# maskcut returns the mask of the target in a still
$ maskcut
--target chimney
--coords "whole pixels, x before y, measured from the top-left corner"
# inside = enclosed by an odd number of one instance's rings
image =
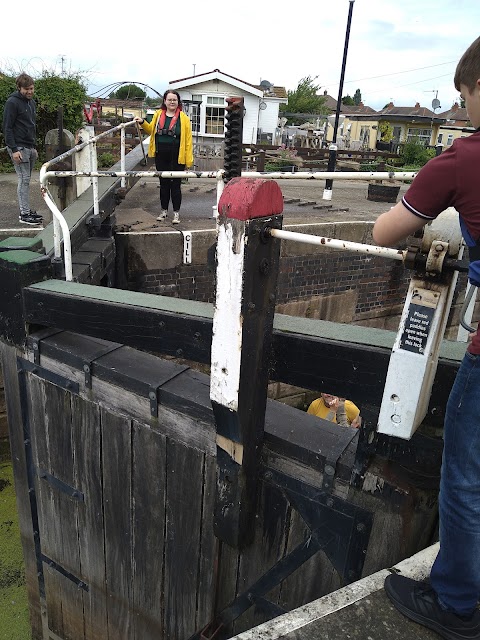
[[[387,109],[392,109],[394,106],[393,102],[389,102],[387,106]]]
[[[362,108],[364,108],[364,106],[365,106],[363,102],[361,101],[358,106]]]
[[[414,108],[416,109],[420,109],[420,105],[417,101]]]

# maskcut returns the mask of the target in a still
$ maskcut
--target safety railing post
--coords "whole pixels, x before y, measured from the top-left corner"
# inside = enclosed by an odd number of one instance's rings
[[[124,172],[125,170],[125,128],[121,128],[121,155],[120,159],[121,167],[121,171]],[[123,177],[121,180],[121,188],[125,190],[126,183],[126,179]]]
[[[263,438],[269,369],[268,362],[273,327],[280,248],[280,241],[265,235],[266,226],[280,228],[282,223],[283,199],[279,186],[271,181],[234,178],[227,184],[220,200],[217,233],[216,299],[213,326],[211,358],[211,382],[210,395],[216,423],[217,463],[217,482],[214,515],[214,529],[216,537],[234,548],[242,548],[249,544],[253,535],[261,445]]]

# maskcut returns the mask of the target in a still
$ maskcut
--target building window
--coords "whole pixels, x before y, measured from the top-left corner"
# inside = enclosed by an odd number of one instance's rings
[[[432,129],[423,129],[409,128],[407,132],[407,142],[410,142],[416,139],[421,143],[425,145],[429,145],[430,143],[432,133]]]
[[[437,144],[442,144],[443,140],[443,135],[444,135],[443,133],[439,133],[437,140]]]
[[[449,134],[447,140],[447,146],[451,146],[453,143],[453,134]]]
[[[192,128],[192,132],[196,133],[200,132],[200,104],[198,104],[202,102],[202,95],[194,94],[196,95],[192,95],[192,102],[189,102],[187,114],[190,119]]]
[[[225,100],[223,97],[213,96],[209,96],[207,99],[206,111],[205,132],[208,135],[224,135],[224,130],[225,104]]]

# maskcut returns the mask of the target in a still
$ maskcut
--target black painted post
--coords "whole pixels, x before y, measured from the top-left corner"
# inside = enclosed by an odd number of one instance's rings
[[[354,0],[349,0],[349,9],[346,32],[342,65],[336,111],[333,136],[332,142],[329,147],[329,159],[327,169],[328,172],[335,172],[337,150],[338,148],[336,143],[342,96],[348,48],[352,15]],[[323,200],[332,200],[333,179],[327,179],[323,195]]]
[[[242,148],[243,130],[244,102],[243,98],[237,97],[226,98],[227,105],[226,112],[224,151],[224,182],[227,183],[230,179],[241,176],[242,166]]]
[[[269,366],[279,264],[280,242],[265,234],[265,227],[282,228],[283,197],[277,182],[261,179],[235,178],[227,184],[218,205],[216,299],[213,326],[211,365],[211,398],[217,429],[217,487],[214,517],[214,529],[216,537],[236,548],[243,548],[251,542],[254,528],[260,455],[263,440]]]

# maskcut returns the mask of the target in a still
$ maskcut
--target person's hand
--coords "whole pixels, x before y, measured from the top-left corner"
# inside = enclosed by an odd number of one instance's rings
[[[21,151],[17,151],[12,154],[12,159],[14,163],[19,164],[22,162],[22,156]]]
[[[144,120],[143,118],[136,116],[133,120],[139,124],[143,124]]]

